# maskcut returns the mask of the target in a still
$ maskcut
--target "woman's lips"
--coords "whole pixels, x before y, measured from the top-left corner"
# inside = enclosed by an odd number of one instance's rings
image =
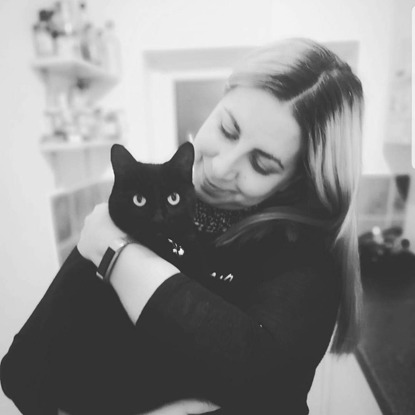
[[[218,186],[213,183],[206,177],[205,176],[205,181],[209,187],[211,187],[213,189],[221,191],[222,189],[222,188]]]
[[[203,181],[201,186],[204,192],[212,196],[222,191],[221,189],[214,185],[206,178]]]
[[[234,190],[227,189],[223,189],[222,187],[217,186],[213,183],[206,177],[205,177],[203,181],[201,186],[203,190],[203,191],[212,196],[216,195],[233,194]]]

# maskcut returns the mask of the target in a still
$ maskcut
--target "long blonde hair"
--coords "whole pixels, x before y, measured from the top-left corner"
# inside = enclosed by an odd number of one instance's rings
[[[356,202],[361,164],[360,152],[363,106],[363,93],[361,83],[348,65],[326,47],[308,39],[295,38],[283,41],[261,48],[250,54],[235,68],[228,81],[227,90],[240,86],[259,88],[267,91],[281,101],[289,103],[302,132],[303,153],[301,171],[307,189],[305,209],[276,204],[257,214],[251,216],[230,229],[217,240],[218,245],[228,244],[248,235],[254,235],[258,224],[279,220],[324,227],[329,230],[329,245],[335,259],[341,278],[342,290],[335,331],[329,351],[338,355],[352,352],[358,339],[362,291],[357,240],[356,217]]]

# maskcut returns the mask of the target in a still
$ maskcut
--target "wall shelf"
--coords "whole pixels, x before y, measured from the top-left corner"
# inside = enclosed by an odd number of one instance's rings
[[[32,63],[32,67],[44,81],[47,88],[47,95],[55,94],[59,91],[67,91],[81,80],[88,85],[89,95],[95,102],[101,98],[119,83],[119,78],[105,70],[104,68],[79,58],[46,57],[35,59]]]
[[[92,210],[96,204],[107,201],[112,188],[113,180],[110,158],[110,150],[113,144],[123,144],[121,128],[115,133],[116,125],[112,126],[111,132],[95,132],[92,126],[90,132],[78,132],[76,136],[66,131],[67,139],[61,138],[57,132],[69,125],[75,131],[81,131],[78,117],[90,115],[90,119],[84,122],[84,126],[94,122],[97,101],[105,95],[118,83],[119,79],[101,67],[81,59],[73,58],[50,57],[37,59],[32,62],[32,69],[38,74],[46,89],[46,105],[45,114],[54,124],[60,116],[61,124],[52,128],[57,136],[46,134],[38,146],[50,166],[54,177],[54,185],[50,193],[57,251],[59,262],[62,263],[76,244],[85,218]],[[72,100],[74,91],[79,87],[80,81],[84,84],[84,106],[74,106]],[[97,122],[106,122],[97,117]]]
[[[45,103],[43,114],[47,121],[48,130],[39,138],[38,149],[49,167],[53,176],[53,183],[45,185],[50,196],[51,209],[58,259],[61,264],[76,244],[86,216],[100,203],[107,202],[113,186],[114,178],[111,163],[111,147],[115,144],[124,144],[125,140],[121,108],[107,108],[107,104],[111,104],[111,98],[99,103],[120,81],[121,57],[118,39],[109,20],[103,29],[95,26],[80,5],[75,5],[64,17],[62,4],[53,5],[53,11],[60,6],[61,19],[36,23],[42,25],[43,38],[34,33],[35,58],[26,63],[43,84],[45,92]],[[53,36],[53,31],[64,31],[68,22],[81,29],[65,39]],[[50,48],[46,48],[42,39],[52,42]],[[91,36],[99,31],[103,36]]]
[[[91,149],[107,148],[111,148],[113,144],[123,144],[123,141],[119,140],[98,140],[94,141],[86,141],[77,143],[73,142],[45,142],[40,144],[40,148],[43,153],[56,153],[60,152],[81,151]]]
[[[80,182],[75,185],[68,187],[64,187],[56,188],[52,191],[51,196],[52,199],[61,197],[62,196],[70,195],[82,190],[93,188],[95,186],[112,186],[113,180],[113,174],[109,172],[101,177],[87,180]]]
[[[39,72],[58,75],[66,77],[91,81],[96,81],[111,84],[115,84],[119,81],[117,77],[109,73],[101,67],[81,59],[71,58],[49,57],[51,58],[41,58],[34,60],[32,65],[35,70]]]

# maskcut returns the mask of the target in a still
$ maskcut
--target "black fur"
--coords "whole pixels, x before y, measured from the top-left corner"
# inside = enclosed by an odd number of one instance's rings
[[[111,149],[111,161],[115,176],[114,185],[109,200],[109,213],[114,223],[136,241],[148,247],[165,259],[173,263],[180,268],[183,264],[183,260],[177,252],[181,246],[187,257],[191,250],[193,258],[195,251],[195,229],[193,221],[196,197],[192,179],[192,170],[194,159],[194,149],[192,143],[186,143],[181,146],[170,160],[162,164],[149,164],[138,162],[122,145],[114,144]],[[146,201],[142,206],[137,206],[134,202],[134,197],[140,202]],[[179,196],[179,203],[172,205],[169,201],[176,201]]]

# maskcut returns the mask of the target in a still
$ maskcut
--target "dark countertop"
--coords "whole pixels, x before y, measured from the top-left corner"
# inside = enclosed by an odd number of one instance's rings
[[[356,352],[357,359],[377,401],[384,415],[415,415],[415,274],[397,271],[395,272],[387,272],[388,275],[367,275],[362,278],[364,290],[363,321],[362,337]]]

